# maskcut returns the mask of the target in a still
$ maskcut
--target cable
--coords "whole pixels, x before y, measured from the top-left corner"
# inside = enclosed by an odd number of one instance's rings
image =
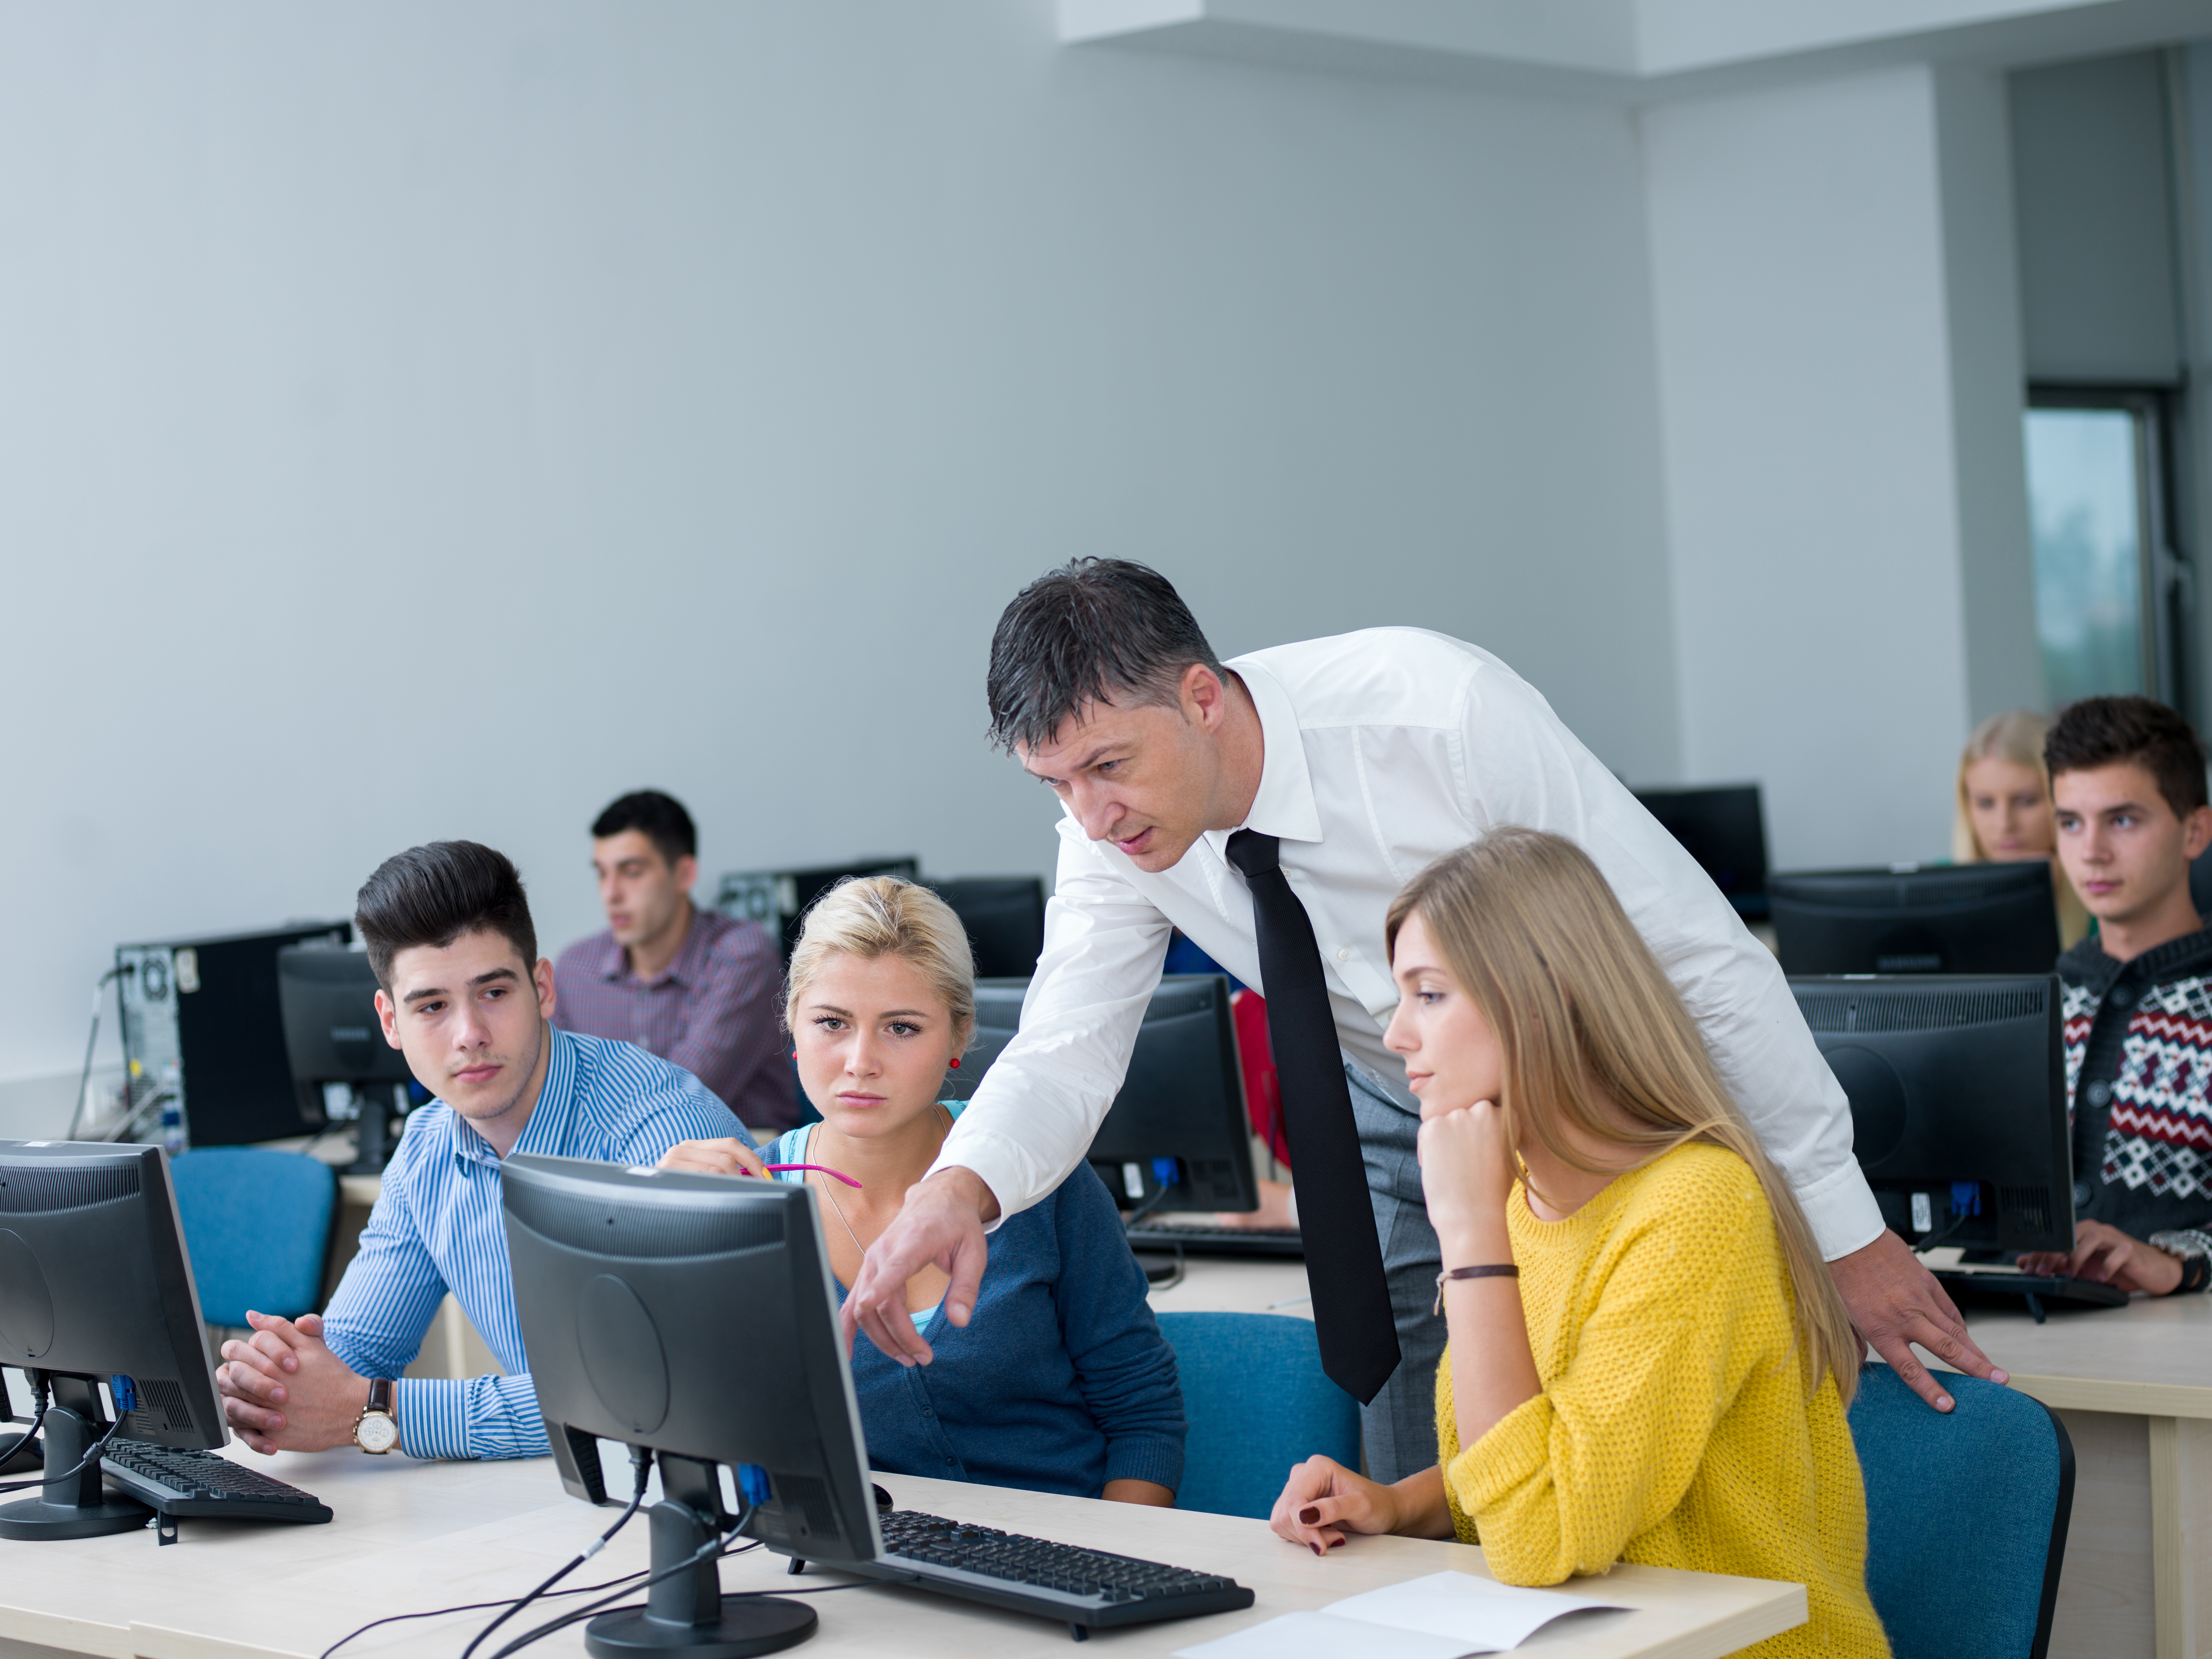
[[[329,1659],[329,1656],[368,1631],[389,1624],[504,1607],[517,1598],[511,1597],[479,1603],[466,1604],[387,1616],[373,1621],[346,1634],[321,1652],[317,1659]],[[643,1576],[646,1570],[641,1569],[611,1580],[594,1584],[548,1592],[550,1597],[598,1593],[626,1585]]]
[[[593,1542],[486,1626],[465,1649],[460,1659],[471,1659],[479,1646],[501,1625],[550,1589],[558,1582],[605,1547],[637,1511],[643,1500],[653,1465],[653,1452],[647,1448],[632,1444],[628,1448],[634,1471],[634,1494],[627,1508]]]
[[[15,1492],[68,1480],[77,1476],[97,1462],[106,1443],[122,1425],[119,1419],[111,1423],[92,1443],[76,1466],[58,1475],[49,1471],[37,1479],[0,1484],[0,1492]]]
[[[683,1560],[652,1573],[638,1589],[645,1589],[683,1572],[690,1571],[709,1559],[717,1558],[743,1523],[743,1516],[732,1522],[728,1528],[714,1535]],[[626,1590],[545,1624],[510,1642],[492,1656],[492,1659],[508,1659],[508,1656],[558,1630],[602,1610]]]
[[[0,1467],[3,1467],[37,1437],[48,1411],[50,1396],[48,1384],[44,1372],[32,1372],[28,1379],[33,1393],[34,1413],[27,1430],[3,1452],[0,1452]]]
[[[638,1611],[650,1605],[645,1602],[629,1602],[608,1609],[604,1602],[574,1611],[551,1621],[503,1648],[492,1659],[506,1659],[522,1647],[589,1618],[603,1610],[616,1612]],[[884,1581],[863,1580],[839,1584],[727,1593],[722,1599],[784,1598],[850,1590],[882,1588]]]
[[[96,981],[92,994],[91,1024],[79,1087],[66,1139],[75,1141],[81,1118],[100,1027],[103,991],[107,983],[126,971],[119,966],[105,972]]]

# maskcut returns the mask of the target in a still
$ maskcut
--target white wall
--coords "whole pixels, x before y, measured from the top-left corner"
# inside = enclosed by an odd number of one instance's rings
[[[0,866],[12,872],[0,956],[0,1079],[74,1076],[88,987],[117,941],[339,914],[379,857],[431,836],[481,837],[523,864],[549,945],[594,926],[584,827],[611,794],[647,782],[684,796],[702,822],[708,871],[906,850],[943,874],[1042,868],[1050,803],[982,744],[982,654],[997,610],[1024,579],[1079,553],[1134,554],[1177,579],[1224,651],[1385,621],[1425,623],[1489,644],[1530,675],[1606,761],[1638,779],[1680,774],[1637,135],[1623,112],[1055,46],[1049,0],[915,6],[901,0],[506,0],[354,7],[0,0]],[[1692,674],[1694,769],[1756,769],[1712,724],[1711,664]]]
[[[1758,776],[1765,783],[1773,860],[1785,868],[1940,855],[1947,848],[1948,781],[1969,714],[1936,72],[1914,68],[1657,107],[1644,116],[1685,771],[1697,777]]]

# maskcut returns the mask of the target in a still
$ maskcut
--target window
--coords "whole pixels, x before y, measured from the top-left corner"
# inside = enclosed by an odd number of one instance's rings
[[[2054,708],[2093,694],[2144,693],[2179,706],[2182,570],[2167,542],[2165,394],[2156,392],[2037,391],[2026,416],[2026,453],[2033,556],[2036,617],[2048,698]]]

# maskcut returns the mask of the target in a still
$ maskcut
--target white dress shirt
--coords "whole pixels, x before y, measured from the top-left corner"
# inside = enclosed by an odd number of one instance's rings
[[[1820,1054],[1773,956],[1752,936],[1699,866],[1564,726],[1539,693],[1485,650],[1424,629],[1379,629],[1263,650],[1230,662],[1255,703],[1265,740],[1261,781],[1243,827],[1279,837],[1283,872],[1309,912],[1322,957],[1340,1047],[1405,1098],[1405,1068],[1381,1040],[1396,1001],[1382,931],[1394,895],[1432,860],[1506,823],[1567,836],[1592,856],[1697,1019],[1722,1077],[1796,1193],[1828,1259],[1861,1249],[1883,1230],[1879,1209],[1854,1159],[1848,1100]],[[1072,816],[1062,817],[1056,889],[1018,1033],[994,1062],[945,1145],[937,1166],[964,1165],[985,1180],[1007,1214],[1036,1202],[1081,1160],[1119,1088],[1173,927],[1264,996],[1249,889],[1224,853],[1231,830],[1208,830],[1170,870],[1148,874],[1106,842],[1091,842]]]

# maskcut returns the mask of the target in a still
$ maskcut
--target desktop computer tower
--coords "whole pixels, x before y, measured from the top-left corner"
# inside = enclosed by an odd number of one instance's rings
[[[313,944],[342,950],[350,940],[350,924],[342,921],[299,924],[271,932],[118,946],[117,955],[127,1113],[146,1118],[137,1134],[172,1146],[245,1144],[301,1134],[321,1126],[304,1111],[289,1062],[278,988],[276,953],[287,946]]]

